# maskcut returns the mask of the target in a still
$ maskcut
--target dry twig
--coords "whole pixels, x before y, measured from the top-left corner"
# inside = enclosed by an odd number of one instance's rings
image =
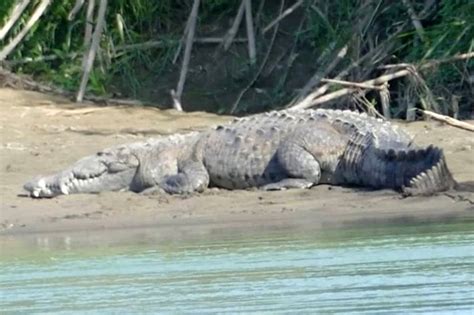
[[[0,61],[4,60],[15,48],[34,25],[39,19],[45,11],[48,6],[51,2],[51,0],[42,0],[38,5],[30,18],[24,27],[3,49],[0,53]]]
[[[0,40],[3,40],[6,35],[11,28],[15,23],[17,20],[21,15],[30,2],[30,0],[20,0],[14,7],[11,14],[10,13],[10,17],[8,20],[0,30]]]

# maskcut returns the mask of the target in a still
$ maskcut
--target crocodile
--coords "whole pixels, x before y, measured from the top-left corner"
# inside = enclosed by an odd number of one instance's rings
[[[76,193],[97,193],[103,191],[129,190],[136,192],[158,191],[173,194],[183,194],[203,191],[210,186],[234,190],[256,187],[265,190],[279,190],[293,188],[308,188],[314,185],[323,184],[369,187],[375,189],[394,189],[406,195],[427,195],[453,188],[456,184],[448,168],[442,149],[434,146],[418,147],[406,132],[387,121],[349,110],[307,109],[274,111],[236,119],[228,124],[217,126],[203,131],[169,135],[140,142],[115,146],[83,158],[64,170],[48,176],[40,176],[26,183],[23,188],[33,197],[39,198]]]

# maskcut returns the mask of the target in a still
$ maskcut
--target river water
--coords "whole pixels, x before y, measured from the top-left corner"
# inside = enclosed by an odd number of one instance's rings
[[[153,230],[136,234],[133,240],[112,242],[87,242],[91,235],[36,236],[25,242],[13,238],[3,239],[0,258],[0,313],[179,313],[309,313],[380,314],[425,313],[473,314],[474,305],[474,223],[345,229],[301,233],[294,230],[197,236],[181,240],[162,240],[154,238]]]

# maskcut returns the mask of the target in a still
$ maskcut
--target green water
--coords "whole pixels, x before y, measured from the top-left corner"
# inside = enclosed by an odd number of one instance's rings
[[[153,230],[138,232],[126,241],[98,242],[90,235],[32,236],[25,242],[10,238],[2,243],[0,261],[0,313],[171,313],[301,313],[405,314],[410,313],[472,314],[474,307],[474,224],[442,224],[438,225],[346,230],[306,233],[288,231],[195,236],[184,240],[161,240],[153,237]]]

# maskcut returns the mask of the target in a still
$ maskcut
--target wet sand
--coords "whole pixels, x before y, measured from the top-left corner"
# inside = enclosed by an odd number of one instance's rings
[[[400,123],[422,144],[432,143],[443,148],[453,175],[461,185],[461,191],[442,193],[436,196],[403,198],[395,192],[388,190],[377,191],[322,185],[309,190],[292,190],[276,192],[211,190],[191,196],[145,196],[127,192],[108,192],[92,195],[73,195],[37,200],[27,197],[22,189],[24,183],[35,176],[60,170],[84,156],[115,144],[132,142],[170,133],[200,129],[232,119],[205,113],[181,113],[171,110],[164,111],[151,108],[127,107],[101,107],[93,104],[77,105],[64,98],[34,92],[2,88],[0,92],[1,141],[0,146],[0,235],[22,235],[34,233],[52,233],[88,231],[116,232],[122,229],[156,228],[167,235],[180,234],[204,234],[219,230],[272,229],[281,228],[314,229],[336,227],[456,221],[474,221],[474,137],[472,133],[433,122]]]

